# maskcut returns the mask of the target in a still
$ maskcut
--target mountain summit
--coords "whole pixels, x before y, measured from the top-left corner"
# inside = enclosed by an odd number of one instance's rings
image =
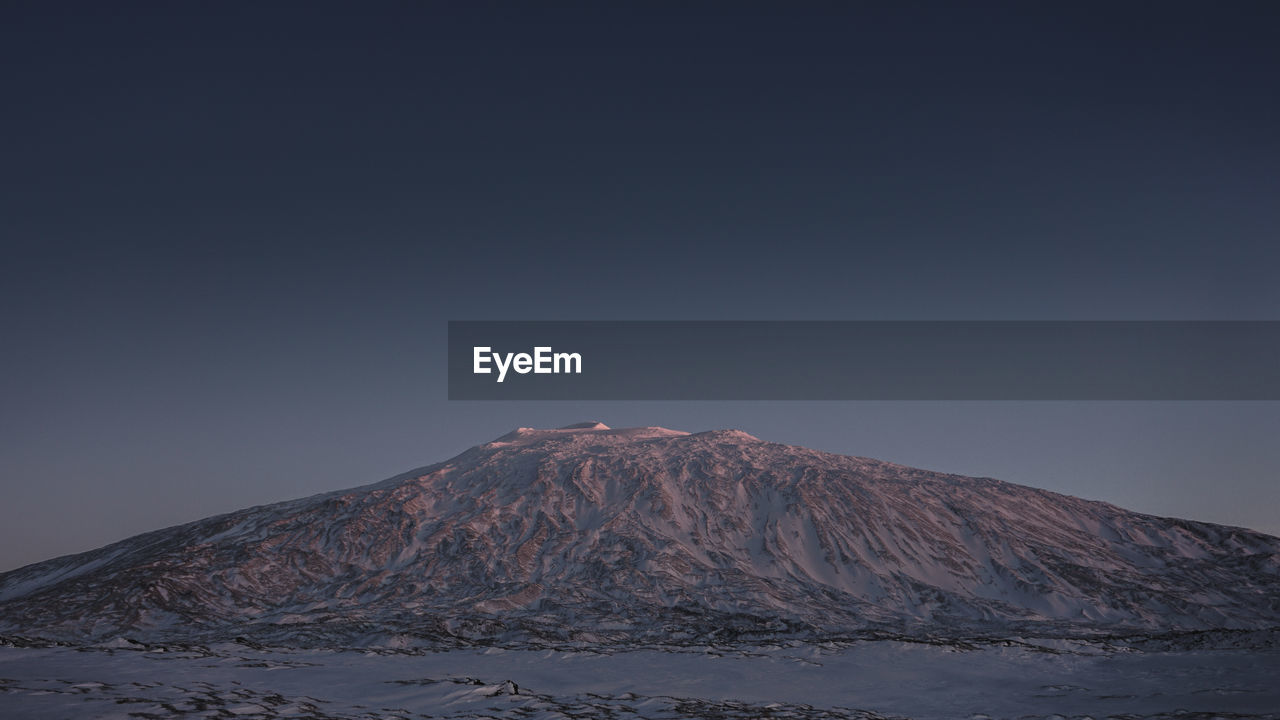
[[[1280,539],[1253,531],[1129,512],[1111,505],[989,479],[959,476],[768,442],[736,430],[689,433],[655,427],[616,429],[594,421],[551,430],[521,428],[443,462],[363,487],[244,510],[138,536],[88,553],[50,560],[0,575],[0,632],[77,639],[109,638],[202,639],[244,636],[293,644],[432,645],[483,642],[687,642],[769,636],[829,636],[884,631],[899,633],[1024,632],[1085,634],[1109,631],[1271,627],[1280,624]]]

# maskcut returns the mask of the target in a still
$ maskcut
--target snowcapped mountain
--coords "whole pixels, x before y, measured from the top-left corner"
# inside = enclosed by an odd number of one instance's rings
[[[291,644],[452,645],[476,642],[593,643],[729,641],[765,637],[831,637],[875,633],[1065,633],[1271,627],[1280,625],[1280,539],[1248,530],[1139,514],[1110,505],[989,479],[946,474],[761,441],[739,430],[687,433],[653,427],[615,430],[596,422],[554,430],[519,429],[444,462],[360,488],[248,509],[138,536],[91,552],[50,560],[0,575],[0,633],[86,639],[126,636],[157,640],[243,637]]]

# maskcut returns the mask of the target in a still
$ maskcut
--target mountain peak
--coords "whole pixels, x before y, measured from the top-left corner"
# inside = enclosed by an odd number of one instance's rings
[[[528,427],[520,427],[492,441],[487,445],[525,445],[547,440],[562,439],[571,439],[584,436],[613,442],[646,439],[658,437],[670,437],[690,435],[686,432],[657,427],[613,428],[601,422],[589,421],[552,429],[544,429]]]

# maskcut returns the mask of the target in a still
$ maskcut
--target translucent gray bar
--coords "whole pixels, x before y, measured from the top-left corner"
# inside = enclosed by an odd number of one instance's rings
[[[471,321],[449,322],[449,398],[455,400],[1280,400],[1280,321],[1261,321]],[[507,357],[545,347],[542,370],[552,369],[545,353],[579,354],[581,372],[533,372],[531,362],[510,366],[501,383],[493,357],[484,363],[490,374],[475,373],[476,347]],[[570,370],[572,363],[562,363],[553,369]]]

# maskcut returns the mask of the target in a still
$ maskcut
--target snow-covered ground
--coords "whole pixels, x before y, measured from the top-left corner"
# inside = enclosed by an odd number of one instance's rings
[[[633,650],[606,654],[588,651],[474,649],[410,655],[352,651],[257,649],[233,643],[187,648],[96,647],[0,648],[0,717],[25,719],[203,717],[417,718],[421,717],[790,718],[912,718],[916,720],[974,718],[1280,718],[1280,649],[1148,651],[1104,651],[1081,644],[1060,644],[1050,652],[1019,644],[968,649],[909,642],[877,641],[841,648],[808,646],[719,649],[713,647]]]

